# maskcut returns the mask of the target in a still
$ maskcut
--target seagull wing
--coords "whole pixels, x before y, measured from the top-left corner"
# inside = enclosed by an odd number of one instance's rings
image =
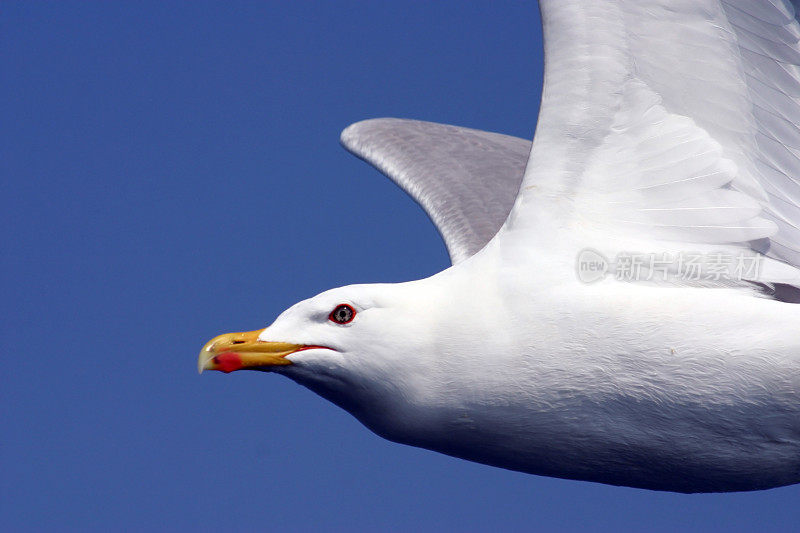
[[[492,239],[508,216],[518,192],[530,150],[530,141],[505,135],[459,127],[413,120],[383,118],[358,122],[345,129],[341,135],[341,143],[350,152],[374,166],[391,179],[418,202],[433,221],[445,241],[451,260],[455,264],[471,256]]]
[[[531,155],[517,202],[508,223],[563,235],[580,227],[602,228],[606,233],[648,241],[701,244],[753,248],[793,266],[800,266],[800,30],[793,5],[783,0],[540,0],[545,46],[545,76],[542,102]]]

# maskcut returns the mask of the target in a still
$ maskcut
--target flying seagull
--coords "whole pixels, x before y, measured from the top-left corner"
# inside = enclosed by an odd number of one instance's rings
[[[199,368],[225,371],[252,369],[284,374],[348,411],[374,432],[391,440],[490,465],[540,475],[667,491],[698,492],[758,490],[800,482],[800,255],[800,31],[793,4],[782,0],[541,0],[545,55],[544,89],[534,141],[453,126],[398,119],[367,120],[346,128],[341,137],[343,146],[393,179],[425,209],[446,242],[453,266],[429,278],[397,284],[367,284],[335,288],[290,307],[264,330],[216,336],[200,351]]]

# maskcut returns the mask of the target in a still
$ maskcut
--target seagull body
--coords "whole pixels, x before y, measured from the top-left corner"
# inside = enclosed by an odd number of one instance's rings
[[[476,130],[409,120],[379,119],[354,124],[342,133],[343,146],[387,174],[424,206],[446,242],[454,265],[430,278],[397,284],[355,285],[333,289],[289,308],[264,330],[216,336],[200,352],[199,369],[258,369],[283,374],[349,411],[373,431],[387,439],[486,464],[541,475],[660,490],[702,492],[763,489],[800,482],[800,306],[791,302],[800,283],[800,184],[800,119],[800,74],[790,66],[800,64],[800,29],[790,5],[773,1],[542,1],[545,42],[545,86],[534,142]],[[689,276],[680,264],[689,254],[714,267],[711,257],[753,261],[757,270],[715,269],[715,276]],[[623,277],[618,269],[625,257],[648,259]],[[587,256],[602,269],[588,280],[583,269]]]

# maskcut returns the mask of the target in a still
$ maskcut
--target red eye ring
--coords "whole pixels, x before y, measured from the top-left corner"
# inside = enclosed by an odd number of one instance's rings
[[[339,304],[330,312],[328,319],[333,322],[339,324],[348,324],[355,318],[356,312],[354,308],[347,304]]]

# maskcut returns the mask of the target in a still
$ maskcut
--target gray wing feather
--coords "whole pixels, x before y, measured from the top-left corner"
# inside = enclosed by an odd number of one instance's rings
[[[531,145],[530,141],[506,135],[448,125],[405,119],[382,118],[358,122],[345,129],[341,135],[341,143],[350,152],[374,166],[391,179],[420,204],[436,226],[444,240],[453,265],[471,256],[491,240],[503,224],[515,201],[523,176]]]
[[[737,40],[746,82],[751,95],[752,109],[756,132],[754,160],[770,202],[765,207],[765,216],[777,224],[780,232],[771,238],[767,255],[800,267],[800,125],[800,39],[800,26],[797,20],[797,0],[790,4],[781,0],[723,0],[722,6]]]

